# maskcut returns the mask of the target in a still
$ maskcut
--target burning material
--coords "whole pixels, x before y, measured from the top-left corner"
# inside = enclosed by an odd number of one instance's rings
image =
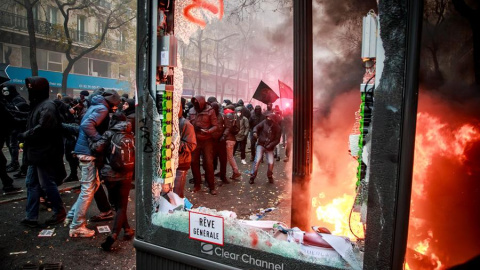
[[[420,95],[419,110],[417,117],[417,124],[410,220],[405,269],[445,269],[450,266],[466,261],[480,252],[478,241],[479,237],[478,226],[479,219],[476,208],[479,202],[478,195],[478,181],[479,173],[476,169],[479,161],[478,150],[480,139],[480,130],[477,119],[469,117],[470,113],[465,109],[470,106],[466,104],[459,108],[453,103],[448,103],[431,95]]]

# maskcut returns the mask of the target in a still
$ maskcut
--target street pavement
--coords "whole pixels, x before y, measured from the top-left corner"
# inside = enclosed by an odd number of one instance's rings
[[[90,223],[86,226],[97,231],[94,238],[70,238],[68,234],[69,228],[62,224],[41,228],[31,228],[21,225],[20,221],[25,217],[26,196],[25,179],[16,179],[14,184],[23,188],[23,192],[15,195],[0,195],[0,217],[2,217],[0,224],[0,269],[38,269],[39,265],[53,264],[62,265],[64,269],[135,269],[135,251],[131,241],[124,241],[121,234],[119,240],[115,243],[113,252],[104,252],[100,246],[108,234],[98,232],[96,226],[108,225],[111,230],[111,221],[95,223]],[[249,177],[246,172],[251,169],[251,161],[246,165],[241,164],[238,151],[236,159],[239,169],[242,173],[242,179],[238,182],[231,181],[231,183],[217,188],[218,196],[210,195],[206,186],[202,192],[194,193],[188,192],[194,186],[187,181],[185,195],[196,207],[202,206],[219,210],[229,210],[235,212],[240,219],[247,219],[264,209],[273,207],[277,209],[266,214],[263,219],[282,221],[288,224],[290,220],[291,188],[290,171],[285,172],[285,165],[291,166],[291,162],[283,163],[284,149],[281,149],[282,161],[275,161],[274,173],[275,183],[268,183],[266,175],[267,168],[265,163],[261,164],[257,178],[253,186],[248,183]],[[71,182],[60,185],[61,195],[68,211],[76,200],[79,190],[79,182]],[[135,190],[131,190],[128,209],[129,224],[135,229]],[[42,223],[53,214],[47,207],[41,205],[38,223]],[[52,237],[38,237],[41,229],[55,229]],[[93,201],[86,217],[90,217],[100,212]],[[232,175],[231,169],[228,164],[227,177]],[[4,148],[5,157],[9,158],[8,150]],[[191,172],[186,179],[192,178]],[[69,172],[68,163],[66,163],[67,172]],[[247,153],[248,161],[251,153]],[[221,180],[216,178],[218,184]]]

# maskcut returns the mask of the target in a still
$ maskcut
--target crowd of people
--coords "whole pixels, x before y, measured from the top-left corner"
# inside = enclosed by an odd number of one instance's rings
[[[6,141],[12,160],[9,165],[2,151],[0,155],[0,174],[5,194],[18,193],[22,189],[14,185],[8,173],[18,171],[13,177],[25,179],[27,193],[26,214],[21,224],[30,227],[38,227],[39,207],[42,202],[52,209],[53,215],[44,221],[46,225],[64,224],[69,226],[69,237],[92,237],[96,231],[86,228],[86,213],[94,198],[100,213],[90,218],[91,222],[113,220],[111,233],[102,244],[103,249],[110,250],[122,230],[124,239],[132,239],[135,233],[128,223],[127,212],[128,198],[134,176],[134,164],[135,154],[133,129],[135,116],[135,102],[126,95],[120,96],[115,90],[99,88],[92,93],[83,90],[78,97],[60,96],[51,100],[49,82],[44,77],[31,77],[25,79],[25,86],[28,92],[28,102],[20,96],[13,84],[5,83],[1,85],[2,91],[0,98],[0,116],[6,122],[6,128],[1,129],[1,141],[2,149]],[[58,189],[62,182],[79,181],[81,189],[76,201],[67,213]],[[70,172],[67,176],[64,164],[64,158],[69,164]],[[20,166],[19,155],[19,147],[24,149]],[[101,180],[108,191],[108,198],[102,184]],[[77,177],[80,168],[81,178]]]
[[[260,163],[266,158],[268,166],[267,177],[269,183],[274,183],[273,173],[274,161],[280,161],[280,145],[286,148],[284,161],[288,163],[291,146],[293,118],[292,110],[281,111],[278,105],[273,108],[272,104],[268,104],[265,111],[258,105],[254,107],[250,104],[245,105],[241,98],[236,104],[228,100],[224,100],[221,105],[214,96],[207,99],[203,96],[194,96],[189,103],[182,99],[183,113],[180,117],[188,119],[193,128],[180,131],[191,133],[185,137],[192,138],[189,143],[195,145],[191,154],[191,168],[193,177],[192,181],[194,185],[191,192],[199,192],[202,188],[202,176],[206,177],[203,182],[208,186],[210,194],[217,195],[218,191],[215,186],[215,176],[221,179],[221,185],[229,184],[230,180],[240,181],[242,175],[234,157],[238,149],[242,165],[248,165],[246,151],[247,145],[250,140],[251,158],[250,156],[251,168],[247,174],[249,178],[249,183],[254,185]],[[180,185],[177,189],[183,190],[185,183],[185,172],[179,176],[177,172],[176,186]],[[232,175],[227,179],[227,163],[232,168]],[[214,173],[219,164],[219,173]],[[200,171],[201,165],[203,166],[204,174]]]
[[[93,237],[96,231],[87,228],[87,212],[94,199],[100,213],[89,218],[90,222],[113,220],[111,233],[101,245],[104,250],[110,250],[122,231],[124,239],[131,239],[135,233],[128,223],[127,210],[129,193],[134,184],[135,141],[134,137],[135,115],[135,102],[126,95],[120,96],[115,90],[99,88],[93,92],[81,91],[79,97],[59,96],[51,100],[49,82],[44,77],[30,77],[25,80],[25,86],[28,91],[28,103],[17,91],[15,85],[7,83],[1,84],[0,115],[6,123],[0,134],[1,145],[7,144],[11,157],[9,165],[2,151],[0,155],[0,176],[5,194],[21,193],[21,188],[14,185],[8,173],[17,172],[13,177],[25,179],[27,193],[26,214],[21,224],[31,227],[39,227],[39,208],[41,203],[48,203],[54,215],[44,221],[46,225],[64,224],[69,226],[69,237]],[[254,184],[258,173],[259,165],[265,158],[268,165],[267,178],[269,183],[274,183],[273,172],[274,160],[280,161],[280,143],[282,137],[286,155],[284,161],[288,161],[291,147],[292,117],[291,110],[281,111],[279,107],[268,103],[265,111],[259,106],[245,105],[241,99],[236,104],[227,99],[221,103],[214,97],[195,96],[188,103],[183,97],[178,116],[181,140],[179,151],[179,162],[172,191],[183,198],[187,174],[190,169],[192,173],[193,192],[200,192],[203,183],[208,186],[210,194],[217,195],[218,190],[215,186],[215,177],[220,178],[222,185],[241,180],[242,174],[234,156],[239,151],[242,165],[248,165],[246,148],[250,141],[251,168],[248,172],[250,184]],[[59,192],[58,185],[79,180],[80,192],[76,201],[67,212]],[[227,164],[232,168],[232,175],[227,179]],[[64,164],[64,158],[68,163],[71,171],[67,174]],[[23,158],[19,161],[19,151],[23,147]],[[81,178],[77,177],[80,169]]]

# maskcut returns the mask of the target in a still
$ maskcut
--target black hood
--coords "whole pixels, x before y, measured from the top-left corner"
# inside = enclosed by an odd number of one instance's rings
[[[244,106],[244,102],[241,98],[237,103],[237,106]]]
[[[211,106],[215,112],[216,116],[220,115],[219,114],[220,107],[218,103],[217,102],[213,102],[212,104],[211,102]]]
[[[255,114],[255,115],[259,116],[263,113],[262,112],[261,106],[257,105],[256,105],[254,110]]]
[[[199,95],[192,98],[192,102],[194,106],[196,111],[198,112],[202,112],[206,107],[206,103],[205,98],[204,96]]]
[[[15,86],[16,85],[14,85],[10,83],[6,83],[2,85],[2,91],[1,95],[7,100],[11,100],[15,97],[19,95]],[[3,89],[5,89],[7,90],[9,94],[6,96],[3,95]]]
[[[133,99],[127,99],[126,102],[127,102],[129,106],[124,112],[126,116],[127,114],[127,116],[133,113],[135,113],[135,100]]]
[[[39,104],[41,102],[48,99],[50,90],[48,80],[42,77],[41,77],[33,76],[35,77],[30,77],[25,79],[25,84],[28,90],[28,97],[31,105]]]

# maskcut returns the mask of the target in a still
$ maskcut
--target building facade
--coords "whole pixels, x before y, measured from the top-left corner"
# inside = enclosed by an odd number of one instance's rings
[[[65,54],[65,36],[63,26],[64,18],[54,1],[41,1],[32,8],[36,41],[36,47],[37,61],[39,72],[38,76],[46,77],[50,81],[51,95],[54,96],[58,93],[77,96],[80,91],[87,90],[92,91],[100,87],[117,90],[121,93],[129,93],[134,79],[134,58],[130,59],[126,57],[129,47],[127,45],[126,32],[119,29],[110,30],[101,46],[95,50],[87,54],[75,63],[68,77],[66,93],[62,93],[62,74],[68,64]],[[19,91],[22,95],[26,95],[23,87],[25,78],[32,76],[30,58],[30,45],[28,33],[26,9],[12,0],[9,4],[0,4],[0,62],[9,64],[7,71],[12,83],[16,84]],[[74,49],[79,50],[91,47],[97,43],[104,25],[102,21],[93,16],[89,16],[85,12],[72,13],[69,18],[69,25],[71,37],[73,41]],[[108,10],[113,5],[108,1],[100,1],[99,5]]]

